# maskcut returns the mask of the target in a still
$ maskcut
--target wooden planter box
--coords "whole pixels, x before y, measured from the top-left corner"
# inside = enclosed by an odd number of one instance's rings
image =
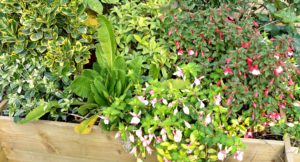
[[[12,120],[7,117],[0,116],[0,162],[9,162],[13,161],[24,162],[100,162],[136,162],[135,158],[125,151],[120,141],[114,139],[115,133],[104,132],[101,128],[97,127],[94,128],[92,133],[88,135],[82,135],[78,134],[73,131],[75,124],[50,121],[38,121],[23,125],[15,124]],[[267,162],[284,161],[285,157],[284,151],[285,149],[285,141],[260,140],[254,139],[243,139],[243,140],[247,147],[244,151],[244,161]],[[156,162],[156,158],[154,154],[145,161],[149,162]],[[226,161],[236,161],[231,158]]]

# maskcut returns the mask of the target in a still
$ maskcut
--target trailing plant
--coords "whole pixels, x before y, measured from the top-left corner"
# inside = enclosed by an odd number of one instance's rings
[[[260,25],[255,22],[251,16],[239,13],[246,13],[235,8],[237,7],[224,5],[217,9],[209,9],[192,12],[183,10],[179,7],[172,10],[166,14],[163,23],[165,30],[165,35],[170,41],[174,51],[181,58],[177,61],[178,71],[174,74],[184,79],[187,77],[183,66],[190,62],[194,62],[202,66],[198,66],[199,75],[203,76],[207,76],[208,81],[202,83],[208,86],[215,85],[222,89],[221,94],[222,101],[221,105],[228,108],[228,116],[238,119],[241,116],[251,119],[248,131],[252,133],[254,125],[261,125],[272,116],[273,122],[277,123],[288,118],[294,118],[294,113],[290,113],[293,108],[292,104],[296,100],[295,96],[297,89],[294,82],[299,78],[299,72],[291,61],[291,57],[297,55],[292,49],[294,48],[292,42],[287,36],[277,37],[271,40],[267,38],[266,34],[261,34],[258,29]],[[276,116],[274,119],[273,114]]]
[[[109,15],[109,20],[112,22],[114,30],[116,34],[116,40],[118,47],[118,52],[124,55],[126,59],[130,59],[135,55],[142,55],[147,64],[143,65],[143,72],[149,73],[149,76],[156,79],[161,78],[167,79],[172,76],[169,70],[176,59],[176,57],[169,52],[168,47],[166,41],[162,37],[161,28],[161,24],[160,19],[162,15],[160,13],[160,6],[161,6],[167,3],[163,1],[153,0],[144,2],[134,1],[127,2],[120,6],[117,6],[113,8]]]
[[[45,102],[53,100],[57,100],[62,109],[58,112],[53,111],[52,117],[61,117],[68,109],[72,95],[70,90],[64,90],[70,83],[73,76],[79,74],[82,70],[84,64],[88,63],[90,56],[89,49],[94,47],[90,44],[92,41],[92,30],[83,24],[86,18],[85,7],[81,0],[63,1],[54,1],[48,2],[41,0],[19,1],[11,1],[5,0],[0,2],[0,49],[1,53],[0,66],[0,90],[1,88],[0,98],[2,99],[7,97],[9,101],[9,115],[13,116],[17,119],[20,116],[24,116],[29,111]]]

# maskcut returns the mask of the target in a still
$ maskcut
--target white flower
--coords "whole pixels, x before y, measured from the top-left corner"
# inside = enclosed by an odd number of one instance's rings
[[[109,118],[108,117],[100,116],[100,118],[104,120],[104,124],[108,125],[109,123]]]
[[[171,107],[173,107],[173,102],[170,102],[168,105],[169,109]]]
[[[185,105],[183,105],[183,112],[188,115],[189,115],[189,108]]]
[[[268,126],[269,125],[271,127],[275,126],[275,123],[273,122],[269,122]]]
[[[280,66],[275,70],[279,73],[283,72],[283,68]]]
[[[180,130],[176,130],[174,136],[174,141],[176,142],[180,142],[182,138],[182,132]]]
[[[194,55],[195,51],[194,53],[194,50],[188,50],[188,55],[191,55],[189,56]]]
[[[227,154],[225,150],[221,150],[220,152],[219,150],[218,156],[218,160],[222,161],[226,159],[226,154]]]
[[[297,101],[293,103],[294,106],[299,107],[300,107],[300,102],[298,101]]]
[[[234,155],[234,159],[239,160],[237,161],[242,161],[243,159],[243,152],[239,151],[237,151]]]
[[[256,69],[255,69],[250,72],[254,75],[260,75],[261,74],[260,70]]]
[[[117,132],[115,135],[115,139],[119,138],[120,136],[120,132]]]
[[[140,138],[142,137],[142,131],[143,130],[139,129],[137,130],[136,131],[136,136]]]
[[[287,54],[290,58],[291,57],[293,56],[293,52],[287,52]]]
[[[146,148],[146,149],[149,155],[151,155],[153,151],[148,145]]]
[[[214,100],[215,105],[220,105],[221,101],[221,95],[219,94],[215,96],[215,102]]]
[[[167,105],[168,104],[167,100],[163,98],[162,101],[163,104]]]
[[[191,128],[191,126],[188,122],[184,120],[184,123],[187,128]]]
[[[194,84],[197,86],[201,85],[200,84],[200,79],[196,78],[195,77]]]
[[[137,96],[137,97],[139,100],[140,101],[146,105],[150,104],[149,103],[149,101],[144,98],[146,97],[141,96]]]
[[[173,113],[175,116],[178,112],[178,109],[177,108],[173,110],[175,111]]]
[[[288,123],[286,124],[290,127],[294,127],[294,123]]]
[[[148,140],[148,136],[146,134],[144,137],[140,137],[140,141],[141,140],[144,147],[147,147],[151,142],[152,141]]]
[[[156,102],[157,104],[157,99],[155,98],[151,101],[152,107],[155,107]]]
[[[140,123],[140,118],[141,112],[140,110],[138,114],[130,112],[130,114],[134,117],[132,118],[130,123],[134,125],[136,125]]]
[[[129,137],[130,142],[134,143],[134,137],[130,132]]]
[[[212,118],[211,118],[210,114],[208,114],[205,119],[205,124],[207,125],[211,123],[212,122]]]
[[[198,100],[200,104],[200,108],[204,108],[205,106],[205,105],[202,100],[198,99]]]

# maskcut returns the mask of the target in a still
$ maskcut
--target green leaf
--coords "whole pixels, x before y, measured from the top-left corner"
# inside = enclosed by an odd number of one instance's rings
[[[93,108],[97,108],[99,106],[96,104],[91,103],[87,103],[83,105],[78,108],[78,113],[81,115],[86,115],[89,111],[89,110]]]
[[[32,33],[34,34],[30,35],[30,40],[33,41],[37,41],[41,39],[42,39],[43,35],[43,32],[38,32],[36,33]]]
[[[19,124],[25,124],[29,122],[37,120],[41,117],[43,116],[50,111],[49,105],[47,104],[41,104],[41,105],[35,108],[28,113],[25,118],[20,121],[19,120]]]
[[[103,12],[103,7],[102,3],[98,0],[85,0],[84,3],[87,4],[90,9],[98,13],[98,14],[102,14]]]
[[[74,80],[71,85],[71,88],[73,92],[77,95],[81,97],[88,98],[91,93],[91,89],[90,86],[92,83],[91,79],[87,77],[83,76],[80,76]]]
[[[101,15],[98,18],[99,24],[100,22],[100,27],[98,30],[98,37],[100,44],[100,48],[101,50],[99,52],[99,47],[96,53],[97,57],[97,60],[102,60],[106,62],[107,62],[108,68],[111,69],[112,69],[114,60],[115,60],[116,47],[116,42],[115,37],[113,32],[111,23],[109,22],[107,18]]]
[[[120,3],[119,2],[119,0],[102,0],[103,3],[114,4]]]
[[[90,134],[94,125],[98,118],[98,114],[96,114],[94,115],[80,123],[80,124],[74,127],[75,132],[79,133],[80,134]]]

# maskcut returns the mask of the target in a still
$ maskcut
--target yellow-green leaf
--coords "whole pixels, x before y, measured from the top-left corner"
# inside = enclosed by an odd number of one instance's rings
[[[74,131],[75,129],[75,132],[82,134],[87,134],[91,133],[92,129],[94,125],[97,120],[98,116],[98,114],[96,114],[94,115],[80,123],[79,125],[75,126]]]

